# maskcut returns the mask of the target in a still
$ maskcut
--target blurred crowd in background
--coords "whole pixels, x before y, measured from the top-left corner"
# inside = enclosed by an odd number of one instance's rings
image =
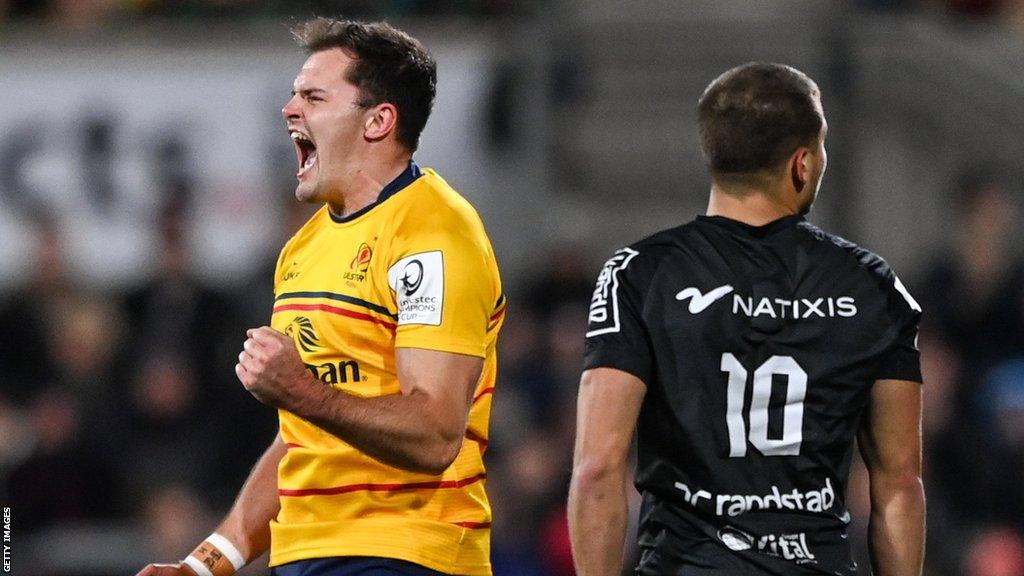
[[[533,1],[493,0],[261,0],[0,0],[0,14],[12,20],[44,20],[57,26],[69,28],[85,28],[137,18],[205,19],[266,17],[277,18],[296,15],[305,16],[312,14],[344,14],[354,17],[465,15],[474,16],[490,16],[522,13],[538,2]]]
[[[44,21],[57,27],[77,29],[149,18],[196,19],[257,18],[261,17],[278,18],[283,16],[343,13],[354,17],[415,16],[432,16],[458,15],[483,17],[533,14],[546,5],[552,4],[551,0],[0,0],[0,21]],[[953,16],[1002,21],[1024,32],[1024,0],[849,0],[850,4],[873,10],[886,11],[928,10],[947,13]]]
[[[209,286],[192,273],[188,215],[193,208],[187,177],[167,196],[151,229],[161,246],[144,283],[106,292],[77,285],[67,270],[66,240],[44,210],[34,215],[34,270],[0,298],[0,502],[14,507],[14,524],[19,542],[16,574],[78,576],[131,572],[131,567],[183,557],[209,532],[228,507],[251,466],[276,433],[276,412],[258,403],[237,383],[232,370],[247,328],[268,323],[275,252],[268,252],[259,270],[226,286]],[[954,198],[946,244],[920,256],[918,269],[900,271],[926,312],[920,339],[925,379],[925,474],[929,521],[927,575],[1024,576],[1024,263],[1019,256],[1020,182],[1011,165],[969,166],[941,195]],[[508,283],[509,311],[501,338],[499,378],[487,455],[489,493],[494,507],[493,560],[497,576],[563,576],[573,574],[565,513],[586,313],[598,269],[605,256],[578,244],[542,246],[532,273]],[[487,15],[516,13],[524,4],[505,0],[436,0],[265,2],[222,0],[175,2],[156,0],[0,0],[0,17],[15,20],[43,19],[57,26],[84,26],[132,15],[215,17],[234,14],[277,16],[294,13],[296,3],[318,12]],[[1022,2],[991,0],[905,1],[864,0],[860,4],[879,9],[936,8],[1021,22]],[[865,469],[855,464],[848,497],[855,521],[850,531],[865,575],[868,567],[864,537],[869,509]],[[310,214],[309,206],[283,202],[279,246]],[[257,560],[244,573],[266,574],[265,562]]]

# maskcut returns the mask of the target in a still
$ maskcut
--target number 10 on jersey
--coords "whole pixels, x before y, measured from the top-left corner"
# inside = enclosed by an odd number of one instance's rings
[[[802,441],[802,427],[807,381],[807,374],[791,356],[772,356],[756,369],[753,376],[753,387],[748,415],[750,428],[748,434],[743,414],[745,394],[748,378],[748,371],[732,353],[723,353],[721,361],[721,370],[728,374],[726,421],[728,430],[730,447],[729,457],[746,457],[748,440],[763,456],[790,456],[799,454]],[[768,434],[769,409],[774,375],[785,376],[787,380],[787,389],[781,438],[769,439]]]

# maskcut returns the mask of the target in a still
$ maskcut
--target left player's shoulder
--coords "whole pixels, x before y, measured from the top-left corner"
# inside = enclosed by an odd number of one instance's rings
[[[440,243],[451,246],[459,246],[491,253],[490,243],[482,219],[473,206],[432,169],[424,168],[421,175],[399,196],[390,215],[391,237],[404,239],[399,243],[404,249]]]
[[[410,193],[406,197],[409,210],[411,216],[426,216],[472,222],[480,222],[480,216],[470,202],[459,193],[432,168],[422,168],[422,174],[410,187]]]

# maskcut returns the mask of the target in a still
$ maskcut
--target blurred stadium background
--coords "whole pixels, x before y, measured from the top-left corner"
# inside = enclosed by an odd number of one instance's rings
[[[268,321],[276,250],[310,211],[292,200],[294,156],[279,113],[304,55],[291,43],[285,24],[316,14],[388,19],[422,39],[439,60],[439,97],[416,159],[437,169],[479,208],[496,246],[510,298],[488,456],[490,492],[495,510],[493,557],[497,576],[572,575],[564,513],[586,309],[597,269],[613,249],[702,212],[707,186],[695,138],[695,103],[704,86],[729,67],[754,59],[791,63],[818,79],[830,125],[830,165],[813,220],[888,257],[926,309],[921,345],[927,382],[924,425],[929,523],[927,575],[1024,576],[1024,277],[1020,217],[1024,152],[1024,2],[1017,0],[640,0],[306,0],[0,0],[0,503],[13,508],[13,573],[28,576],[129,575],[149,561],[179,559],[212,529],[275,430],[275,415],[244,392],[231,371],[245,328]],[[852,536],[867,575],[864,535],[868,508],[863,468],[855,467],[849,498],[856,518]],[[245,573],[266,574],[262,559]]]

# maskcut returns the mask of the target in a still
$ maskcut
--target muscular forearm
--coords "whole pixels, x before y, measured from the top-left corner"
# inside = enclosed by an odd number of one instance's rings
[[[287,411],[312,423],[378,460],[407,470],[437,475],[443,473],[457,457],[463,442],[473,392],[481,377],[484,361],[482,357],[416,348],[396,348],[395,355],[400,394],[375,397],[359,397],[326,385],[315,378],[304,367],[297,349],[289,337],[267,326],[249,330],[235,370],[239,379],[249,392],[262,402]]]
[[[324,386],[315,396],[298,408],[297,415],[340,438],[362,451],[387,464],[410,471],[440,474],[453,462],[461,446],[465,431],[465,420],[460,428],[443,425],[439,418],[432,418],[433,410],[428,396],[416,393],[363,398]]]
[[[578,467],[574,472],[570,488],[568,507],[570,533],[577,576],[617,576],[622,570],[628,509],[626,491],[627,484],[625,470],[616,469],[592,470]]]
[[[228,515],[215,531],[230,540],[238,549],[247,561],[253,561],[270,547],[270,535],[269,522],[276,517],[280,507],[280,503],[277,490],[277,470],[279,462],[287,450],[279,435],[255,465],[249,475]]]
[[[923,562],[925,526],[925,504],[923,487],[918,477],[901,479],[872,478],[872,509],[869,527],[869,539],[874,573],[878,576],[921,576]]]

